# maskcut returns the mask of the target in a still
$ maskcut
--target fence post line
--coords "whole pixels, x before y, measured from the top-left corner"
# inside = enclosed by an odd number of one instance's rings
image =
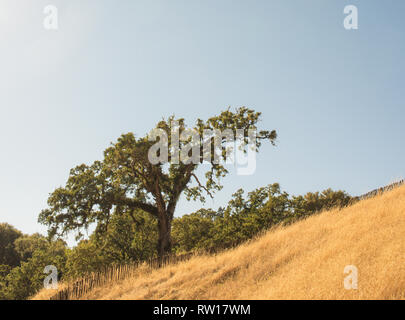
[[[111,282],[119,281],[125,279],[130,278],[136,275],[136,271],[144,264],[150,269],[150,271],[164,267],[172,263],[175,263],[189,259],[193,254],[189,253],[176,256],[172,254],[161,257],[151,258],[141,261],[135,261],[125,264],[106,267],[98,271],[89,273],[74,281],[68,283],[66,287],[49,298],[49,300],[64,300],[79,299],[88,293],[93,289],[107,284]]]

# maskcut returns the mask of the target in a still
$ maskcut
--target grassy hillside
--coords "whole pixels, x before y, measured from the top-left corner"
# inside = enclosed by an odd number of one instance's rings
[[[158,270],[141,272],[138,277],[95,290],[85,298],[90,299],[401,299],[405,299],[405,187],[402,187],[378,197],[360,202],[349,208],[322,213],[290,226],[271,230],[260,237],[235,249],[213,256],[197,256],[188,261]],[[344,268],[348,265],[355,265],[359,270],[358,290],[345,290],[343,283],[345,277]],[[47,298],[50,293],[43,291],[36,298]]]

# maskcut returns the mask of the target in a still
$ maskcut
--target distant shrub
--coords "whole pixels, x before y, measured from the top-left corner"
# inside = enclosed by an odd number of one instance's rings
[[[252,238],[262,231],[281,223],[288,224],[323,210],[327,210],[336,207],[343,207],[348,205],[352,199],[345,191],[335,191],[328,189],[322,192],[308,193],[303,196],[296,196],[290,197],[288,193],[282,191],[277,183],[251,191],[245,198],[242,188],[233,195],[226,208],[221,208],[216,212],[212,210],[200,210],[194,213],[175,219],[173,223],[174,248],[179,252],[197,250],[213,251],[232,247]]]

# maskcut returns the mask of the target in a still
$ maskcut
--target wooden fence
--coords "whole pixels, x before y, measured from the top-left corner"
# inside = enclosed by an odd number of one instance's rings
[[[191,253],[180,255],[169,255],[162,258],[154,258],[141,262],[136,262],[131,264],[116,266],[112,266],[98,272],[91,273],[67,285],[67,287],[59,291],[49,299],[51,300],[73,300],[81,298],[95,288],[100,287],[115,282],[127,279],[135,276],[137,270],[141,265],[146,264],[151,270],[159,268],[182,261],[188,260],[193,254]]]
[[[188,253],[181,255],[169,255],[162,258],[153,258],[146,261],[129,264],[125,265],[108,267],[101,271],[92,273],[80,279],[68,284],[67,287],[57,292],[50,300],[74,300],[82,297],[95,288],[100,287],[118,281],[127,279],[135,276],[137,270],[141,265],[146,264],[151,270],[163,267],[169,264],[173,264],[182,261],[188,260],[194,253]],[[401,181],[393,183],[387,186],[374,190],[363,195],[362,196],[354,197],[354,200],[359,201],[374,197],[385,192],[392,190],[405,184],[405,180],[401,180]]]
[[[399,181],[386,186],[378,189],[376,189],[363,195],[356,197],[354,197],[354,200],[358,201],[368,199],[384,193],[392,190],[401,186],[405,184],[405,179]]]

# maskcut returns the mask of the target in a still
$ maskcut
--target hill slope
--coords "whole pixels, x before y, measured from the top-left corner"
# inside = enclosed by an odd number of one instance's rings
[[[85,298],[92,299],[401,299],[405,298],[405,186],[383,195],[360,202],[349,208],[322,213],[290,226],[271,230],[261,237],[235,249],[227,251],[216,256],[197,256],[186,262],[164,268],[108,287],[97,289]],[[343,283],[345,277],[344,268],[348,265],[355,265],[359,271],[358,290],[345,290]]]

